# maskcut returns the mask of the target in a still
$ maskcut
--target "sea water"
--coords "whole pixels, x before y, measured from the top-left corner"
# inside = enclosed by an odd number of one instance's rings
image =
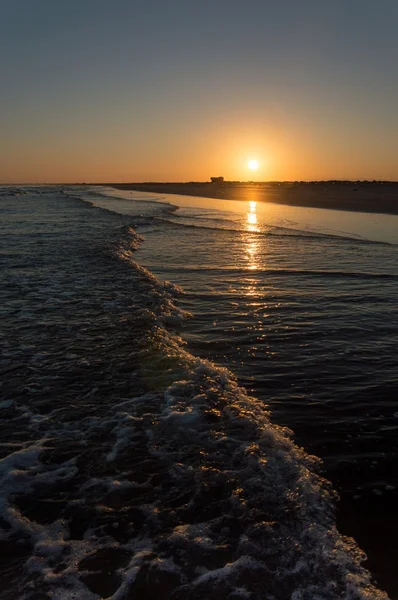
[[[327,462],[328,469],[370,461],[373,466],[384,456],[387,439],[390,459],[398,423],[396,397],[398,310],[396,306],[398,287],[398,216],[301,208],[246,202],[234,202],[174,196],[158,199],[160,206],[153,204],[157,196],[103,189],[102,194],[113,198],[97,198],[94,202],[131,215],[138,231],[144,235],[146,241],[136,254],[137,260],[161,278],[182,285],[185,293],[178,305],[192,312],[192,318],[184,327],[183,335],[195,352],[233,369],[241,381],[270,407],[275,422],[290,426],[304,443]],[[379,480],[379,472],[360,485],[349,476],[352,491],[357,494],[396,484],[393,471]],[[364,439],[369,439],[368,452],[363,451]],[[355,440],[362,445],[359,453]]]
[[[372,571],[394,593],[394,573],[386,558],[394,544],[398,410],[396,406],[397,284],[396,218],[234,202],[151,195],[93,188],[5,188],[1,194],[4,273],[0,417],[3,421],[1,517],[5,591],[2,597],[149,598],[383,598],[359,564],[363,558],[357,547],[339,534],[334,525],[335,492],[318,474],[326,474],[343,498],[341,528],[373,553]],[[371,529],[375,524],[392,535],[381,542]],[[323,468],[308,452],[324,459]]]

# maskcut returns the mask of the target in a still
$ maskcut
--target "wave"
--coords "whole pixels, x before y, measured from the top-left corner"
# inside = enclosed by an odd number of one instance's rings
[[[292,443],[290,430],[273,425],[261,402],[244,391],[230,372],[187,352],[177,330],[189,315],[179,310],[176,299],[182,290],[173,284],[162,282],[134,261],[134,251],[142,240],[125,220],[117,246],[113,234],[121,220],[94,208],[103,221],[101,229],[93,214],[91,236],[84,204],[76,203],[76,227],[92,250],[80,252],[81,236],[75,243],[70,218],[63,242],[68,249],[50,281],[30,278],[20,315],[22,354],[18,356],[12,344],[6,346],[6,385],[14,389],[18,378],[23,382],[17,393],[0,401],[0,416],[5,439],[0,448],[0,514],[2,551],[12,560],[3,575],[3,599],[65,598],[126,600],[132,597],[183,600],[230,598],[271,599],[387,599],[387,595],[373,587],[370,574],[361,565],[365,557],[356,544],[336,531],[334,512],[336,494],[320,473],[320,461]],[[45,306],[45,314],[56,315],[39,327],[39,343],[31,345]]]
[[[94,198],[90,202],[96,206],[98,206],[95,200],[99,196],[113,202],[151,204],[157,206],[160,214],[172,215],[172,218],[167,219],[155,214],[152,218],[162,221],[166,224],[171,224],[182,227],[209,230],[215,230],[218,232],[230,232],[245,233],[253,235],[263,235],[279,237],[295,237],[317,239],[337,239],[339,240],[367,242],[368,241],[355,237],[349,237],[341,235],[315,232],[314,233],[298,229],[265,224],[267,231],[250,231],[246,228],[242,228],[237,222],[232,219],[223,217],[218,218],[214,216],[210,219],[204,215],[197,214],[187,217],[183,215],[175,214],[181,207],[172,204],[164,197],[159,197],[147,199],[140,197],[120,197],[113,195],[115,190],[105,188],[103,191],[94,189],[83,195],[76,196],[83,200],[87,200],[87,196]],[[201,221],[201,224],[181,222],[186,219]],[[206,225],[202,222],[209,219],[211,223]],[[117,210],[117,206],[113,205],[109,210]],[[217,227],[214,223],[219,223],[223,226]],[[105,207],[102,203],[100,207]],[[132,215],[134,219],[137,215]]]
[[[257,276],[267,277],[282,276],[326,277],[335,278],[381,279],[394,280],[398,279],[397,275],[390,273],[377,273],[353,271],[329,270],[284,269],[286,268],[274,269],[266,269],[246,267],[240,267],[224,265],[221,268],[216,266],[212,267],[201,266],[196,264],[190,265],[184,265],[172,266],[174,265],[167,265],[167,271],[181,273],[187,270],[193,272],[200,272],[232,274],[242,275],[243,274],[254,277]]]
[[[171,203],[164,198],[161,197],[157,198],[150,198],[134,197],[132,196],[127,199],[114,196],[109,196],[109,194],[102,193],[99,191],[89,191],[87,194],[95,199],[99,196],[121,202],[132,202],[140,204],[150,204],[155,205],[164,211],[164,204],[167,208],[167,210],[171,209],[176,210],[180,207]]]
[[[172,219],[163,219],[165,223],[169,223],[173,225],[185,228],[190,228],[216,231],[222,233],[229,233],[233,232],[245,234],[253,236],[259,236],[288,238],[297,238],[317,241],[321,240],[328,241],[333,240],[333,242],[364,244],[389,245],[395,245],[390,242],[375,240],[371,240],[355,236],[350,237],[346,235],[314,232],[314,233],[304,230],[289,228],[285,228],[269,225],[263,225],[264,229],[262,231],[260,226],[258,231],[251,231],[246,228],[240,226],[230,227],[219,227],[211,225],[188,223],[183,223],[176,220],[185,218],[174,214]],[[161,217],[154,217],[160,219],[161,221]],[[224,224],[227,221],[222,220]],[[285,230],[279,232],[276,230]]]
[[[344,242],[360,244],[373,244],[395,246],[395,242],[373,239],[369,239],[361,235],[342,231],[326,230],[320,231],[315,228],[312,232],[307,229],[298,229],[291,221],[292,227],[288,227],[277,225],[272,225],[265,223],[259,224],[258,231],[250,231],[246,228],[242,228],[238,221],[228,218],[218,218],[213,215],[211,219],[199,213],[189,216],[190,223],[181,223],[187,216],[176,214],[176,210],[184,207],[173,205],[174,209],[172,219],[166,219],[165,223],[169,222],[182,227],[193,227],[221,231],[232,231],[254,235],[283,236],[298,237],[304,239],[322,240],[345,243]],[[160,205],[168,203],[167,197],[163,196],[150,196],[150,198],[117,196],[114,189],[110,188],[105,188],[102,190],[93,189],[93,194],[97,194],[107,199],[112,199],[122,201],[128,204],[133,201],[142,203],[149,202]],[[212,222],[207,225],[203,224],[206,219]],[[198,209],[202,212],[209,209]],[[191,221],[202,221],[198,224]],[[285,218],[284,222],[290,224]],[[210,209],[215,213],[216,209]],[[221,226],[215,225],[220,222]]]

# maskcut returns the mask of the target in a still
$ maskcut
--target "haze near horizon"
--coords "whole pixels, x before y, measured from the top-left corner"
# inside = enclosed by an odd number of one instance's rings
[[[4,0],[2,4],[2,33],[0,47],[4,60],[0,68],[2,84],[1,109],[2,151],[0,155],[0,183],[136,181],[198,181],[221,175],[230,180],[398,179],[398,166],[396,159],[398,84],[395,75],[398,53],[397,23],[398,5],[394,0],[342,0],[322,4],[313,0],[283,0],[277,4],[263,0],[202,2],[170,1],[84,0],[55,3],[48,0],[32,3],[27,0]]]

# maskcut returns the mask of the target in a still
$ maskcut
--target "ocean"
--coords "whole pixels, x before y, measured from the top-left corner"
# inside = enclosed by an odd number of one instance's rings
[[[2,284],[1,305],[0,417],[2,430],[0,463],[1,599],[157,599],[208,598],[298,600],[354,599],[398,597],[397,560],[397,365],[398,217],[274,205],[154,194],[84,186],[3,186],[0,190]]]

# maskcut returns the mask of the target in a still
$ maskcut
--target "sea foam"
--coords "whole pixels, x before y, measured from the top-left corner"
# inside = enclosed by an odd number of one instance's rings
[[[0,463],[1,547],[10,558],[2,598],[80,600],[146,598],[171,599],[228,598],[315,600],[387,598],[372,585],[370,574],[361,565],[365,557],[353,540],[344,537],[336,530],[334,514],[335,493],[319,473],[320,462],[293,443],[290,430],[273,425],[262,403],[242,389],[229,371],[188,353],[176,329],[187,316],[176,305],[177,286],[161,282],[135,262],[132,253],[139,240],[123,219],[51,191],[34,198],[41,210],[38,226],[55,212],[62,224],[57,240],[42,235],[42,244],[28,248],[43,262],[57,251],[57,267],[41,275],[34,266],[28,271],[10,271],[9,320],[19,338],[9,336],[2,369],[16,369],[0,401],[0,417],[5,434]],[[23,306],[12,285],[24,287],[23,312],[12,312]],[[19,265],[28,260],[27,253],[18,257]],[[50,308],[43,308],[43,299],[51,299]],[[26,311],[36,316],[27,322]]]

